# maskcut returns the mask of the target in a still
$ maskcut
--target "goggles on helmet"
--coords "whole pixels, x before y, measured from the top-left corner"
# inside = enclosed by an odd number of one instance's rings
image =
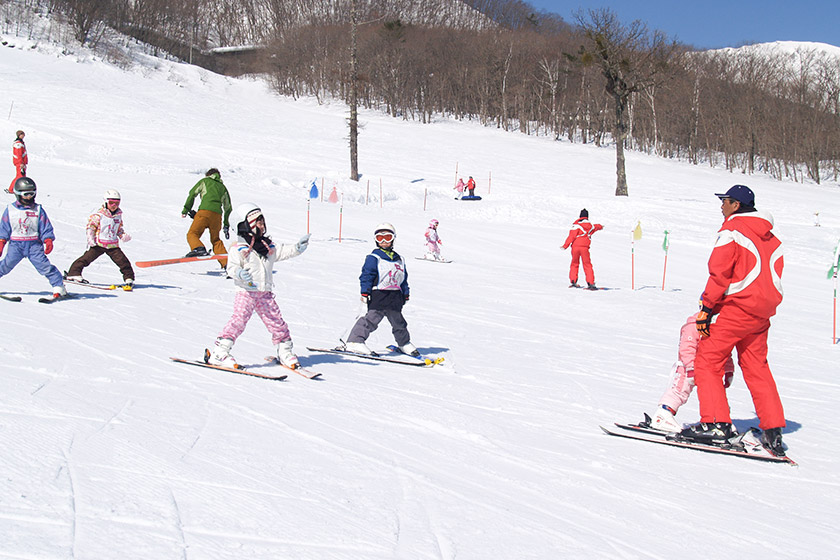
[[[378,242],[392,242],[394,239],[394,234],[391,232],[383,231],[375,233],[375,240]]]

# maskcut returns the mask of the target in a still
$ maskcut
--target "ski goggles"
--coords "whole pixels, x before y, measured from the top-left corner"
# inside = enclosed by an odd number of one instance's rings
[[[378,242],[392,242],[394,239],[394,234],[390,232],[376,232],[375,235],[375,240]]]
[[[120,203],[120,199],[108,199],[106,200],[107,204],[114,204],[119,205]]]
[[[36,195],[36,192],[32,191],[28,191],[26,192],[20,193],[19,197],[26,199],[34,199]]]

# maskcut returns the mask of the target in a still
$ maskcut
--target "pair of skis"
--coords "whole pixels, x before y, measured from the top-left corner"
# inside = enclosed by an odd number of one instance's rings
[[[678,433],[666,432],[650,427],[650,417],[645,413],[645,421],[638,424],[626,424],[616,423],[611,427],[599,426],[608,435],[666,445],[713,453],[742,457],[761,461],[779,463],[786,463],[793,466],[798,465],[791,457],[775,455],[765,448],[760,441],[761,430],[752,427],[747,431],[731,438],[726,443],[716,444],[709,444],[692,441],[681,437]]]
[[[205,361],[193,360],[188,360],[174,357],[170,357],[171,360],[180,363],[213,369],[271,380],[281,381],[286,379],[289,375],[269,375],[257,372],[238,365],[232,368],[208,363],[207,360],[210,354],[209,350],[205,349]],[[279,362],[277,358],[273,356],[267,356],[265,360],[290,371],[309,379],[316,379],[320,378],[321,374],[300,366],[295,368],[289,367]]]
[[[42,297],[38,299],[38,303],[50,304],[60,300],[71,299],[75,297],[75,295],[69,293],[62,296],[56,296]],[[6,294],[0,294],[0,299],[12,302],[22,302],[23,297],[19,296],[14,296]]]
[[[388,351],[400,355],[400,357],[394,357],[377,353],[367,354],[362,354],[348,351],[342,347],[329,348],[306,347],[309,351],[342,355],[370,360],[420,367],[431,367],[439,364],[445,361],[443,357],[434,358],[425,356],[415,357],[402,353],[397,346],[392,345],[387,347]]]

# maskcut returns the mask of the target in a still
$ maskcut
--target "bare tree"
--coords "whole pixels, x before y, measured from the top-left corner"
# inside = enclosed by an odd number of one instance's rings
[[[613,134],[616,147],[616,196],[628,196],[625,164],[624,147],[628,132],[627,120],[630,98],[633,93],[647,91],[656,85],[676,48],[676,43],[668,42],[661,32],[649,32],[645,24],[638,20],[627,26],[622,25],[610,9],[589,10],[588,17],[579,11],[576,18],[589,44],[580,47],[579,59],[582,64],[595,64],[599,66],[606,81],[605,90],[613,99],[615,115]]]

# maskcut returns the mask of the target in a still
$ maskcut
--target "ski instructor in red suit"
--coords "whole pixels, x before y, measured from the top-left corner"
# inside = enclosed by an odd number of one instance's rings
[[[698,391],[701,419],[700,423],[683,431],[683,435],[699,441],[720,442],[734,434],[724,383],[724,365],[733,348],[737,349],[739,366],[752,397],[762,434],[762,444],[775,455],[784,455],[781,431],[785,424],[784,412],[775,382],[767,361],[767,340],[770,321],[783,297],[781,279],[784,264],[781,243],[772,232],[773,218],[770,214],[756,210],[754,193],[745,185],[736,185],[719,195],[724,221],[708,263],[709,277],[702,296],[702,309],[695,322],[701,336],[695,360],[695,380]]]
[[[13,192],[14,185],[17,180],[18,179],[26,176],[26,170],[28,163],[28,157],[24,140],[25,134],[24,130],[18,130],[12,146],[13,150],[13,164],[16,169],[16,176],[12,181],[8,189],[9,194]]]
[[[577,283],[580,263],[582,262],[588,290],[596,290],[595,280],[589,252],[592,234],[604,228],[601,224],[590,224],[589,215],[587,208],[580,211],[579,219],[575,221],[563,246],[564,250],[571,246],[572,253],[569,276],[570,280],[570,287],[579,287]]]

